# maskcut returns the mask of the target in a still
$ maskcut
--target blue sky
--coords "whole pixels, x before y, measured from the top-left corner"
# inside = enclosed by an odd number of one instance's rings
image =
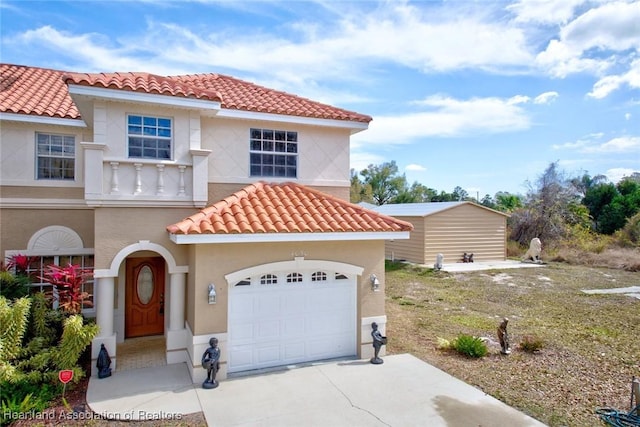
[[[567,176],[606,174],[611,183],[640,170],[640,1],[530,0],[500,1],[489,0],[361,1],[243,1],[221,0],[179,1],[0,1],[1,62],[83,72],[144,71],[164,75],[218,72],[373,116],[370,128],[352,137],[351,167],[359,170],[394,159],[411,184],[415,180],[435,190],[450,192],[458,185],[474,196],[495,195],[499,190],[524,195],[549,164],[556,161]]]

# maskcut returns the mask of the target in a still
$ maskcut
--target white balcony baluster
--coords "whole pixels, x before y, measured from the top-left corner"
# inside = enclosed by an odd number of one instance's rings
[[[179,172],[179,189],[178,196],[184,196],[186,195],[185,188],[185,177],[184,179],[186,167],[185,165],[180,165],[178,166]]]
[[[134,194],[141,194],[142,192],[142,179],[141,174],[142,166],[144,166],[140,163],[134,163],[135,171],[136,171],[135,176],[135,189]]]
[[[164,192],[164,171],[165,165],[161,164],[157,164],[156,166],[158,171],[157,184],[157,195],[162,195]]]
[[[111,177],[111,194],[115,194],[119,193],[119,178],[118,174],[119,162],[110,162],[112,174]]]

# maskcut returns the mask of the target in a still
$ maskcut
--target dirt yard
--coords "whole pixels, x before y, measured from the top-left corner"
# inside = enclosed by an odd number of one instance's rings
[[[435,272],[402,264],[389,264],[386,279],[388,353],[410,353],[551,426],[604,426],[594,410],[604,407],[613,408],[626,412],[630,409],[631,382],[633,376],[640,377],[640,299],[622,294],[585,294],[582,289],[622,288],[640,285],[640,274],[621,270],[552,263],[544,267],[459,273]],[[490,353],[482,359],[470,359],[453,352],[438,349],[438,337],[454,340],[460,333],[486,338]],[[512,351],[510,355],[501,355],[496,330],[503,317],[509,318],[508,329]],[[538,353],[526,353],[517,347],[526,335],[540,339],[545,345]]]

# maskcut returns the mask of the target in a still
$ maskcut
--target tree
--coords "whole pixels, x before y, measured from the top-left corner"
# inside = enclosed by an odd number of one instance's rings
[[[523,206],[523,202],[521,196],[511,194],[507,192],[498,192],[495,197],[496,201],[496,206],[497,210],[504,212],[511,212]]]
[[[463,201],[467,200],[469,196],[467,191],[460,187],[461,186],[456,186],[453,191],[452,196],[453,200],[458,201]]]
[[[365,185],[361,182],[355,169],[351,169],[350,190],[350,201],[353,203],[358,203],[363,202],[372,203],[373,201],[371,186]]]
[[[576,210],[571,208],[578,201],[575,191],[565,177],[563,172],[558,169],[558,162],[552,162],[536,181],[536,186],[531,188],[527,196],[528,200],[525,207],[513,213],[510,219],[513,239],[524,245],[528,245],[532,238],[537,237],[543,241],[555,241],[566,235],[570,225],[581,222],[581,218],[576,218]]]
[[[437,194],[435,190],[427,187],[415,181],[409,188],[405,188],[399,192],[397,196],[393,199],[393,203],[419,203],[430,202]]]
[[[364,185],[370,186],[374,204],[381,205],[389,203],[407,186],[405,175],[398,175],[398,168],[394,160],[378,166],[374,165],[370,165],[364,170],[359,173],[363,178]]]

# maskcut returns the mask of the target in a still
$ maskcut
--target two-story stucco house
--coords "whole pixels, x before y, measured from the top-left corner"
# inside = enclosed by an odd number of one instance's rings
[[[206,377],[200,359],[211,337],[217,337],[222,353],[219,380],[229,373],[338,357],[371,357],[371,322],[376,321],[384,332],[384,240],[409,238],[410,224],[349,203],[349,136],[367,129],[372,118],[219,74],[161,76],[138,72],[87,74],[5,64],[0,67],[0,232],[0,252],[4,258],[17,254],[33,256],[32,272],[48,264],[79,264],[94,271],[93,282],[85,284],[95,303],[83,312],[94,317],[101,330],[92,347],[94,360],[102,343],[107,347],[117,373],[118,345],[136,337],[163,336],[167,363],[186,363],[196,383]]]

